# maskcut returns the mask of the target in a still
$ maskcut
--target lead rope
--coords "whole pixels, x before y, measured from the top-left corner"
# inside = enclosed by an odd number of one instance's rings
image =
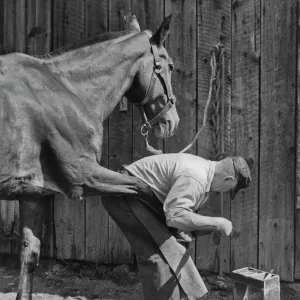
[[[211,69],[210,83],[208,95],[204,111],[203,119],[201,128],[200,128],[192,141],[189,145],[179,152],[179,153],[183,153],[190,149],[193,145],[199,136],[200,134],[206,126],[208,113],[208,108],[209,108],[216,84],[216,55],[214,49],[211,53],[210,65]]]
[[[208,109],[211,103],[212,102],[213,112],[212,117],[213,135],[212,135],[215,152],[215,160],[222,160],[225,156],[224,133],[226,124],[225,121],[225,100],[226,96],[225,85],[226,72],[225,55],[225,50],[224,46],[221,42],[216,45],[212,49],[210,62],[211,70],[210,84],[208,96],[204,111],[204,115],[202,125],[201,127],[192,141],[187,147],[179,152],[182,153],[190,149],[197,139],[200,134],[206,126],[208,113]],[[222,282],[224,279],[223,275],[224,269],[224,240],[221,234],[218,250],[219,254],[219,278]],[[220,202],[221,216],[224,216],[224,197],[223,193],[220,193]],[[212,98],[214,98],[213,103]]]
[[[179,152],[179,153],[183,153],[190,149],[206,126],[208,113],[208,109],[210,105],[212,97],[216,84],[217,79],[216,78],[216,72],[217,68],[216,59],[216,55],[215,50],[218,50],[219,44],[218,44],[211,53],[211,57],[210,64],[211,70],[210,83],[208,95],[204,111],[204,114],[201,128],[200,128],[192,141],[189,145]],[[141,129],[141,133],[144,138],[145,142],[146,150],[152,154],[156,155],[157,154],[163,154],[162,150],[158,150],[154,148],[149,144],[148,139],[148,131],[147,129],[144,133],[143,126]]]

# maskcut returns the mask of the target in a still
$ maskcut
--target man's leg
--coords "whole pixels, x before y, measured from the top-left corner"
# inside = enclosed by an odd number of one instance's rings
[[[103,200],[103,205],[128,240],[137,256],[139,275],[143,286],[144,296],[144,300],[172,300],[187,299],[179,284],[177,279],[158,247],[151,236],[141,222],[137,218],[128,204],[125,197],[111,199],[107,198]],[[149,209],[146,205],[139,205],[139,209],[144,209],[143,213],[154,214],[154,211]],[[136,199],[130,199],[130,205],[134,205]],[[160,222],[158,218],[156,222]]]

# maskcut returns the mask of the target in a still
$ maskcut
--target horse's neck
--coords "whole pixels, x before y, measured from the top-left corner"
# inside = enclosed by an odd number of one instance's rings
[[[56,71],[62,77],[73,94],[77,95],[98,113],[102,120],[106,119],[129,88],[139,68],[139,60],[146,52],[150,48],[147,36],[142,34],[130,34],[107,42],[81,48],[61,55],[53,58]]]

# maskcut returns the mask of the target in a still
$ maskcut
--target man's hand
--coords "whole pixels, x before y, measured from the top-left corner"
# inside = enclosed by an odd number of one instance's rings
[[[232,222],[224,218],[220,217],[216,218],[216,220],[218,224],[218,229],[219,231],[223,231],[228,237],[232,231]]]

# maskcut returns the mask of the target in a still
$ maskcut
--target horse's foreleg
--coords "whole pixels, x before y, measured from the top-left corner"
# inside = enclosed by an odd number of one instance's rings
[[[21,250],[20,254],[21,264],[20,278],[17,296],[16,300],[32,300],[32,286],[34,274],[39,262],[40,249],[43,230],[43,225],[45,221],[49,206],[50,201],[46,197],[33,200],[24,200],[20,201],[20,223],[21,245]]]
[[[84,186],[83,191],[85,196],[92,195],[102,194],[111,195],[138,195],[144,197],[152,197],[153,193],[149,186],[141,180],[133,176],[131,176],[110,170],[96,164],[93,168],[89,169],[91,171],[86,173],[87,174],[84,179]]]

